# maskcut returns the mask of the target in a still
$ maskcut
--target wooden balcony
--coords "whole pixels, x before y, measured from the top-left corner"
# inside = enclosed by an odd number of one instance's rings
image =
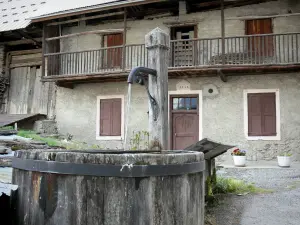
[[[227,37],[223,40],[220,38],[198,39],[176,40],[171,41],[169,65],[169,77],[185,76],[216,75],[220,72],[229,74],[244,73],[290,71],[294,71],[300,69],[300,33],[286,33],[284,34],[273,34],[242,36]],[[68,83],[100,81],[110,81],[118,79],[125,79],[132,68],[139,66],[147,66],[148,61],[147,50],[144,44],[120,46],[83,51],[53,53],[45,54],[46,70],[44,81],[56,81],[59,83]]]

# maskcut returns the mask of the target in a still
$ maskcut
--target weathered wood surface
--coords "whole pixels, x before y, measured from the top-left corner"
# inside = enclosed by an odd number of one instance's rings
[[[52,115],[54,110],[53,102],[55,101],[55,83],[49,83],[41,82],[41,67],[37,67],[19,67],[11,69],[10,73],[10,85],[9,90],[8,101],[7,114],[28,114],[39,113],[47,115],[48,114]]]
[[[158,116],[156,121],[153,120],[154,111],[149,103],[149,122],[150,144],[150,149],[156,149],[156,148],[165,150],[168,149],[168,129],[169,131],[168,122],[168,59],[170,43],[170,39],[169,35],[159,28],[158,27],[145,36],[145,45],[148,50],[148,62],[149,68],[157,70],[157,77],[149,75],[149,90],[151,94],[156,100],[159,107]]]
[[[84,225],[183,225],[203,225],[204,215],[204,184],[203,173],[198,173],[185,175],[158,177],[132,178],[104,177],[80,176],[42,173],[13,169],[13,184],[19,185],[16,214],[14,218],[18,220],[14,224],[21,225]],[[131,164],[135,165],[176,164],[196,162],[205,160],[202,153],[182,154],[97,154],[66,152],[47,152],[40,150],[31,150],[29,151],[18,151],[17,157],[25,159],[50,160],[62,162],[89,163],[117,165]]]

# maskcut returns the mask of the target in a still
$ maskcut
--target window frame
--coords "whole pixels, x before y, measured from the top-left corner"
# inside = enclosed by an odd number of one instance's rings
[[[123,140],[124,138],[124,95],[107,95],[103,96],[97,96],[97,103],[96,124],[96,140]],[[119,136],[101,136],[100,133],[100,117],[101,113],[100,108],[100,101],[104,99],[121,99],[121,135]]]
[[[244,90],[244,133],[247,140],[281,140],[280,117],[281,119],[280,112],[280,100],[279,89],[248,89]],[[251,93],[257,93],[255,94],[264,93],[275,93],[276,114],[276,135],[274,136],[249,136],[248,133],[248,94],[250,94]]]

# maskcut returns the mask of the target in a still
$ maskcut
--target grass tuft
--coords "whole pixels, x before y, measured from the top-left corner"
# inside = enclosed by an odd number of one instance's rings
[[[214,187],[214,193],[217,194],[222,194],[231,193],[238,194],[257,193],[269,193],[273,191],[261,188],[256,187],[252,184],[247,183],[241,180],[239,180],[232,178],[228,178],[218,177],[217,180],[216,184]]]
[[[59,140],[53,138],[43,137],[39,136],[41,135],[36,134],[36,132],[28,130],[19,130],[17,134],[19,136],[27,138],[30,138],[34,140],[43,142],[50,146],[54,147],[61,146],[61,144]]]

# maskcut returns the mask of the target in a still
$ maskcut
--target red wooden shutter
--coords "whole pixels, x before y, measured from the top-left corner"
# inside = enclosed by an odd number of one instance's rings
[[[276,98],[275,93],[266,93],[262,95],[261,101],[262,107],[262,136],[276,136]]]
[[[259,94],[248,94],[248,135],[251,136],[260,136],[261,134],[261,120],[262,116],[261,111],[261,99]]]
[[[122,63],[122,48],[110,48],[109,50],[108,48],[107,59],[108,66],[109,68],[116,67],[120,67]],[[119,46],[123,45],[123,34],[121,33],[119,34],[117,34],[107,35],[107,47]]]
[[[100,136],[120,136],[121,134],[121,99],[104,99],[100,100]]]
[[[275,93],[257,93],[253,94],[248,94],[248,136],[274,136],[277,134],[276,131],[276,97]]]
[[[260,36],[258,37],[250,37],[248,41],[248,46],[249,50],[252,54],[256,54],[262,56],[273,56],[274,49],[273,44],[273,37],[271,36]],[[247,20],[246,23],[246,35],[272,34],[273,33],[272,24],[272,19],[259,19],[255,20]]]

